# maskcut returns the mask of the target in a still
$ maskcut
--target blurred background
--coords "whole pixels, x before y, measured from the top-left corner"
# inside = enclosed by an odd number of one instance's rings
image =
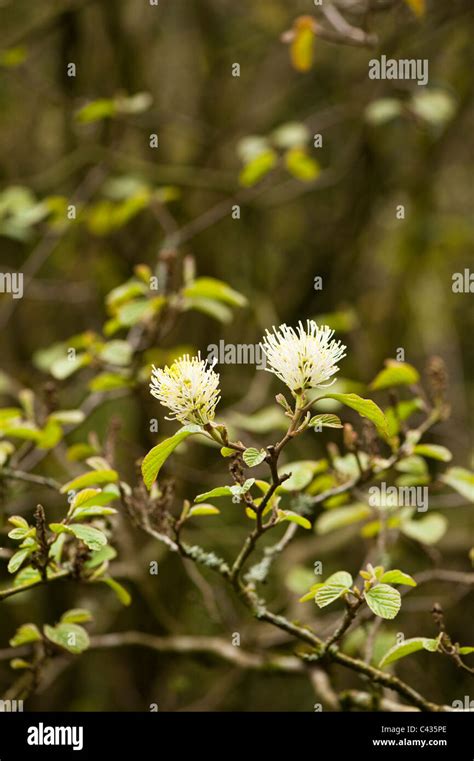
[[[366,18],[353,2],[338,5],[355,25],[368,21],[379,42],[371,49],[316,38],[311,69],[298,72],[281,37],[299,15],[320,13],[309,0],[160,0],[156,7],[143,0],[0,1],[0,109],[0,214],[1,272],[25,272],[24,298],[0,295],[0,316],[4,403],[8,404],[8,376],[37,391],[52,379],[41,367],[38,351],[86,330],[100,331],[107,315],[103,302],[108,292],[130,277],[136,264],[155,265],[159,253],[178,231],[178,255],[194,261],[198,275],[220,278],[249,299],[228,324],[196,312],[182,315],[160,348],[187,346],[206,354],[209,343],[256,343],[271,325],[324,316],[349,349],[341,365],[341,379],[362,393],[387,359],[403,348],[406,360],[422,371],[431,355],[441,355],[448,369],[451,418],[438,426],[431,439],[450,448],[457,465],[473,468],[472,405],[474,366],[472,293],[453,293],[453,275],[473,266],[472,188],[474,115],[473,12],[471,0],[428,0],[426,13],[418,18],[404,1],[383,3]],[[29,710],[145,710],[154,702],[163,710],[311,710],[315,699],[307,677],[246,672],[207,656],[160,655],[143,649],[95,649],[59,666],[28,704]],[[52,622],[68,607],[87,607],[95,613],[94,633],[134,630],[163,634],[239,635],[247,648],[273,644],[285,651],[292,646],[282,633],[255,623],[214,579],[183,564],[128,525],[121,528],[117,569],[134,597],[127,610],[106,595],[69,583],[20,595],[3,604],[0,616],[0,649],[23,621]],[[365,541],[351,528],[325,537],[299,537],[272,575],[266,593],[272,609],[331,623],[330,613],[301,612],[297,599],[310,584],[314,559],[322,560],[327,573],[346,567],[356,572],[365,555]],[[144,385],[136,394],[103,404],[67,442],[83,442],[91,429],[103,437],[112,417],[121,418],[116,458],[122,477],[136,482],[136,463],[156,440],[148,421],[157,416],[161,435],[175,431]],[[272,405],[274,393],[284,390],[272,376],[250,365],[221,365],[222,414],[258,446],[275,440],[280,430],[270,412],[246,422],[247,415]],[[436,583],[412,592],[400,619],[385,628],[389,634],[436,636],[429,609],[436,600],[444,606],[451,631],[464,644],[474,644],[472,590]],[[407,542],[394,557],[409,574],[432,566],[441,550],[443,567],[469,571],[467,556],[473,535],[472,506],[451,506],[440,494],[435,505],[450,518],[451,528],[436,549],[426,553]],[[282,157],[258,183],[242,176],[243,160],[249,136],[267,137],[288,123],[305,135],[306,177],[289,172]],[[434,701],[449,703],[470,693],[469,679],[448,660],[422,653],[401,664],[398,673]],[[189,497],[226,481],[226,466],[204,447],[191,447],[169,465],[166,475],[176,479],[178,496]],[[236,505],[192,532],[192,539],[230,558],[239,548],[249,526]],[[429,84],[425,89],[410,81],[370,81],[367,62],[381,55],[429,60]],[[39,501],[58,516],[65,506],[43,489],[10,484],[3,497],[9,513],[32,509]],[[63,408],[79,406],[86,394],[87,371],[53,383]],[[292,460],[322,457],[326,438],[301,439],[287,456]],[[41,464],[42,472],[61,478],[61,466],[51,454]],[[334,679],[339,690],[359,684],[353,676],[337,671]],[[7,662],[0,661],[2,691],[12,679]],[[74,224],[63,222],[70,203],[80,211]],[[150,560],[159,561],[158,577],[147,574]],[[143,187],[154,189],[153,204],[143,194]],[[232,218],[231,206],[240,205],[240,219]],[[158,148],[150,146],[151,135],[158,135]]]

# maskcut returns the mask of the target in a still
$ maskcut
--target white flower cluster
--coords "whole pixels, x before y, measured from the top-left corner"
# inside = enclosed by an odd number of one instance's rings
[[[267,330],[261,346],[266,356],[268,365],[267,371],[272,372],[286,384],[293,393],[299,394],[308,389],[332,385],[333,381],[326,383],[338,370],[337,362],[345,356],[345,346],[332,338],[334,331],[327,326],[320,327],[312,320],[307,320],[306,329],[300,321],[296,331],[285,324],[273,329],[273,334]]]
[[[219,401],[219,375],[210,368],[205,360],[199,356],[190,358],[188,354],[162,369],[153,366],[150,387],[151,394],[173,413],[172,419],[176,419],[183,423],[192,423],[200,425],[205,425],[214,419],[216,406]]]
[[[345,346],[332,338],[334,331],[327,326],[319,327],[313,320],[307,320],[306,329],[300,321],[296,330],[284,324],[274,328],[272,334],[267,330],[263,341],[260,345],[266,356],[268,366],[266,370],[273,373],[284,382],[295,395],[299,395],[306,390],[332,384],[327,382],[339,369],[336,363],[345,356]],[[176,419],[183,423],[191,423],[202,425],[212,422],[215,416],[215,409],[219,401],[219,376],[198,353],[197,357],[184,356],[162,369],[153,366],[150,388],[151,394],[173,413],[172,419]]]

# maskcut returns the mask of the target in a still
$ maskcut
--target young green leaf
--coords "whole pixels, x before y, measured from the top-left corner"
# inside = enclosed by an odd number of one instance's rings
[[[91,526],[79,524],[70,524],[68,527],[68,533],[72,533],[92,550],[98,550],[103,546],[107,544],[107,538],[103,532]]]
[[[343,428],[342,422],[338,416],[334,414],[318,414],[311,419],[309,423],[309,427],[318,428],[328,427],[329,428]]]
[[[97,581],[103,582],[112,589],[121,603],[125,606],[129,606],[131,602],[131,596],[127,590],[120,583],[114,579],[110,577],[102,577]]]
[[[171,437],[163,441],[148,452],[143,461],[141,467],[144,483],[149,491],[152,485],[156,479],[162,466],[179,444],[191,435],[204,432],[202,427],[197,425],[189,425],[182,428]]]
[[[10,667],[13,669],[17,670],[24,669],[28,669],[32,668],[32,664],[29,662],[23,659],[17,658],[13,658],[9,663]]]
[[[316,590],[315,601],[318,606],[322,608],[330,604],[347,592],[353,584],[352,576],[348,572],[340,571],[333,574]]]
[[[278,510],[278,518],[277,522],[280,523],[286,521],[292,522],[306,529],[311,529],[311,525],[310,521],[306,518],[292,511],[288,510]]]
[[[419,382],[420,376],[417,370],[411,364],[400,362],[393,360],[386,360],[386,366],[376,377],[370,385],[371,390],[381,390],[401,385],[413,385]]]
[[[439,479],[448,485],[464,497],[470,502],[474,502],[474,474],[473,472],[461,467],[450,467]]]
[[[384,619],[393,619],[399,612],[401,605],[401,600],[400,593],[394,588],[386,584],[381,583],[365,592],[364,595],[367,604],[374,614]]]
[[[264,449],[259,450],[255,448],[251,447],[246,449],[243,454],[243,458],[245,463],[250,467],[254,467],[258,465],[263,462],[266,456],[266,453]]]
[[[430,545],[435,544],[440,540],[447,530],[448,525],[446,517],[438,513],[433,513],[416,520],[410,520],[402,521],[400,528],[401,532],[407,536],[421,543]]]
[[[363,398],[353,393],[347,394],[338,394],[330,393],[321,398],[328,398],[333,399],[355,410],[361,416],[370,420],[376,427],[378,431],[383,438],[388,438],[388,428],[386,419],[381,409],[371,400]]]
[[[232,307],[242,307],[247,304],[247,300],[245,296],[231,288],[228,284],[220,280],[209,277],[200,277],[195,280],[188,286],[184,289],[183,293],[186,298],[202,298],[224,303]]]
[[[82,489],[89,486],[98,485],[104,483],[110,483],[118,481],[118,473],[114,470],[109,469],[107,470],[96,470],[84,474],[68,482],[61,487],[60,492],[65,493]]]
[[[14,636],[10,639],[9,643],[11,647],[18,647],[32,642],[41,640],[41,634],[38,628],[33,623],[27,623],[18,628]]]
[[[370,517],[372,511],[368,506],[362,503],[358,503],[347,506],[328,510],[322,513],[318,518],[315,525],[316,531],[319,535],[323,535],[340,528],[348,526]]]
[[[92,621],[93,617],[91,613],[87,609],[71,609],[67,611],[62,615],[60,619],[60,623],[86,623]]]
[[[413,450],[415,455],[419,455],[436,460],[444,462],[448,462],[452,460],[452,453],[445,447],[440,445],[428,444],[418,444]]]
[[[397,569],[393,569],[386,572],[382,574],[378,581],[389,584],[400,584],[413,587],[417,586],[416,581],[409,575]]]
[[[16,527],[28,529],[29,525],[25,519],[21,516],[15,516],[10,516],[7,521]]]
[[[18,570],[27,557],[32,553],[32,549],[28,547],[24,549],[21,549],[12,555],[9,561],[7,568],[8,572],[13,574]]]
[[[210,504],[203,504],[196,506],[192,507],[189,512],[189,517],[196,516],[216,515],[220,513],[220,510],[216,507]]]
[[[298,601],[301,602],[314,601],[315,599],[315,595],[318,590],[319,589],[324,586],[324,583],[317,583],[313,585],[312,585],[308,592],[303,595]]]
[[[408,639],[396,644],[386,652],[379,664],[379,668],[383,668],[388,665],[415,652],[424,649],[433,652],[437,650],[437,640],[423,637],[418,637],[414,638]]]
[[[223,486],[221,487],[217,487],[207,492],[200,494],[196,496],[194,502],[196,503],[200,503],[204,502],[209,499],[219,498],[225,496],[233,496],[232,487],[228,486]]]
[[[43,626],[43,631],[48,640],[57,646],[74,654],[79,654],[88,648],[90,643],[88,635],[84,628],[74,623],[59,623],[54,627],[47,625]]]
[[[85,520],[92,517],[103,517],[112,515],[117,513],[117,510],[108,507],[96,506],[92,506],[75,509],[71,517],[73,519],[76,521],[80,521]]]

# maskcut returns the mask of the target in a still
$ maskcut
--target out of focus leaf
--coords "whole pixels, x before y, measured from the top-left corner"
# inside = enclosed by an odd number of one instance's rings
[[[300,16],[295,21],[293,27],[293,37],[290,48],[290,54],[292,63],[295,69],[300,72],[306,72],[310,70],[313,62],[314,54],[314,44],[315,38],[314,19],[310,16]]]
[[[398,362],[394,360],[386,360],[386,366],[376,377],[370,385],[371,390],[380,390],[402,385],[412,385],[418,383],[420,379],[419,373],[414,367],[407,363]]]

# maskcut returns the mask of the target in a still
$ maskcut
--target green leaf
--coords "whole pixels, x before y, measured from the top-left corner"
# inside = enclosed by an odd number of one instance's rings
[[[50,373],[55,379],[62,380],[66,379],[83,367],[90,364],[91,359],[87,353],[83,352],[70,357],[67,356],[56,359],[52,364],[49,370]]]
[[[106,483],[116,482],[118,479],[117,471],[108,469],[110,470],[99,470],[86,473],[68,482],[61,487],[60,492],[65,493],[82,489],[86,487]]]
[[[8,532],[8,537],[14,540],[19,540],[24,538],[31,532],[29,531],[34,532],[34,529],[28,530],[30,529],[20,528],[15,528]],[[33,533],[29,534],[33,536]]]
[[[233,317],[231,309],[223,303],[211,299],[194,297],[192,298],[187,298],[185,304],[185,309],[194,309],[224,324],[227,324],[231,322]]]
[[[413,587],[417,586],[416,581],[409,575],[397,569],[393,569],[386,572],[380,577],[379,581],[384,583],[393,584],[400,584],[409,586]]]
[[[379,664],[379,668],[383,668],[388,665],[417,651],[424,649],[432,652],[436,650],[437,646],[437,640],[423,637],[417,637],[415,638],[407,639],[402,642],[395,645],[386,652]]]
[[[200,504],[202,505],[192,507],[189,512],[189,517],[195,516],[210,515],[215,515],[220,513],[220,510],[216,507],[210,504]]]
[[[105,344],[99,354],[100,359],[106,363],[122,367],[126,367],[130,364],[132,356],[132,349],[128,342],[124,340],[114,340]]]
[[[9,561],[7,568],[8,572],[13,574],[18,570],[24,561],[31,553],[31,548],[26,548],[20,550],[13,554]]]
[[[207,492],[197,495],[194,501],[196,503],[200,503],[204,502],[209,499],[219,498],[225,496],[233,496],[232,487],[228,486],[223,486],[221,487],[217,487]]]
[[[8,522],[15,526],[20,528],[29,529],[29,525],[27,521],[21,516],[17,516],[15,515],[8,518]]]
[[[15,450],[14,445],[10,442],[6,441],[2,441],[0,444],[0,467],[4,465],[7,461],[9,457]]]
[[[418,444],[413,450],[415,455],[420,455],[429,458],[444,462],[449,462],[452,458],[452,454],[446,447],[438,445],[428,444]]]
[[[96,506],[91,506],[89,507],[77,508],[72,514],[71,518],[77,521],[85,520],[92,517],[109,516],[117,513],[117,510],[108,507]]]
[[[76,117],[77,121],[83,124],[87,124],[114,117],[117,112],[116,102],[112,99],[101,98],[88,103],[76,112]]]
[[[71,410],[67,410],[57,411],[50,414],[48,420],[53,420],[57,422],[64,425],[78,425],[83,422],[85,418],[85,414],[82,410],[78,409]]]
[[[84,628],[73,623],[59,623],[54,627],[47,625],[43,626],[43,631],[48,640],[57,646],[74,654],[79,654],[88,648],[90,643],[88,635]]]
[[[292,522],[306,529],[311,529],[311,524],[309,520],[299,514],[289,510],[278,510],[278,518],[277,522],[280,523],[286,521]]]
[[[387,420],[390,436],[396,435],[400,429],[400,423],[409,419],[414,413],[423,409],[423,404],[420,398],[413,399],[400,401],[395,407],[388,407],[385,411],[385,416]]]
[[[0,66],[7,68],[14,68],[22,64],[26,60],[27,56],[27,51],[25,47],[21,45],[11,47],[4,50],[0,53]]]
[[[430,545],[435,544],[440,540],[447,530],[448,524],[447,519],[442,515],[437,513],[433,513],[415,521],[413,520],[403,521],[400,528],[403,534],[421,543]]]
[[[104,583],[112,589],[121,603],[125,606],[129,606],[131,602],[131,597],[129,593],[119,582],[114,579],[110,577],[103,577],[98,580]]]
[[[101,489],[89,488],[80,491],[75,495],[71,503],[71,510],[81,506],[92,498],[94,498],[101,493]]]
[[[400,362],[393,360],[386,360],[386,366],[376,377],[370,385],[371,390],[381,390],[401,385],[413,385],[419,382],[420,376],[417,370],[411,364]]]
[[[474,652],[474,647],[469,646],[459,647],[459,654],[464,655],[469,654]]]
[[[114,559],[118,555],[115,549],[109,545],[107,545],[96,551],[94,551],[85,563],[85,567],[89,569],[93,569],[98,567],[110,560]]]
[[[110,484],[105,491],[101,491],[97,494],[80,503],[81,508],[101,506],[104,505],[108,505],[112,502],[118,499],[120,495],[111,489],[116,485]]]
[[[266,149],[260,153],[246,164],[239,174],[239,184],[246,187],[252,187],[265,177],[276,165],[278,161],[278,154],[272,149]]]
[[[2,435],[29,441],[37,442],[41,435],[41,433],[32,423],[24,423],[24,424],[7,427],[3,427]]]
[[[10,639],[9,643],[11,647],[18,647],[32,642],[41,640],[41,634],[37,626],[31,623],[27,623],[19,627],[12,638]]]
[[[127,377],[118,373],[104,372],[98,375],[89,382],[89,389],[96,392],[103,391],[109,391],[120,388],[124,388],[132,386],[133,382]]]
[[[305,182],[310,182],[316,179],[319,175],[321,170],[318,162],[307,154],[306,150],[302,148],[296,147],[287,151],[284,158],[285,165],[290,174],[299,180]]]
[[[369,607],[374,614],[384,619],[393,619],[399,612],[401,605],[401,600],[400,593],[394,588],[386,584],[379,584],[364,593],[364,597]]]
[[[183,294],[186,298],[202,298],[220,302],[233,307],[244,307],[247,303],[247,299],[241,294],[233,289],[226,283],[217,279],[208,277],[202,277],[196,279],[184,289]]]
[[[340,571],[333,574],[316,590],[315,601],[318,606],[322,608],[330,604],[347,592],[353,584],[352,576],[348,572]]]
[[[86,623],[93,620],[93,616],[89,611],[85,609],[78,608],[76,609],[71,609],[67,611],[62,615],[60,619],[60,623]]]
[[[243,454],[243,458],[245,463],[250,467],[254,467],[258,465],[263,462],[266,456],[266,453],[264,449],[259,450],[255,448],[251,447],[246,449]]]
[[[303,73],[310,70],[314,59],[314,46],[316,30],[315,29],[314,21],[311,17],[306,16],[297,18],[294,24],[292,32],[293,32],[290,48],[290,55],[293,67],[298,71]]]
[[[332,531],[354,524],[371,516],[371,509],[366,505],[362,503],[357,503],[352,505],[328,510],[321,514],[316,521],[316,532],[320,535],[324,535]]]
[[[107,538],[103,532],[91,526],[79,524],[70,524],[67,528],[67,533],[72,533],[92,550],[98,550],[103,546],[107,544]]]
[[[325,427],[332,428],[343,428],[342,422],[338,416],[334,414],[319,414],[310,419],[309,427],[316,427],[321,428]]]
[[[319,589],[324,586],[324,583],[317,583],[313,585],[312,585],[308,592],[303,595],[298,601],[300,602],[315,601],[315,595],[318,589]]]
[[[221,455],[226,458],[236,454],[235,450],[232,449],[228,447],[222,447],[220,450]]]
[[[182,428],[175,434],[171,437],[163,441],[148,452],[143,461],[141,467],[144,482],[149,491],[156,478],[160,470],[164,463],[180,443],[193,434],[202,433],[204,429],[197,425],[189,425]]]
[[[28,669],[32,668],[32,664],[27,661],[23,659],[17,658],[13,658],[9,663],[9,664],[11,668],[16,670],[23,669]]]
[[[317,461],[305,460],[285,464],[279,468],[279,474],[280,478],[284,474],[291,474],[290,478],[283,482],[278,489],[284,492],[301,491],[307,487],[311,482],[317,465]]]
[[[364,399],[354,393],[348,394],[325,394],[323,398],[331,398],[355,410],[361,416],[370,420],[376,427],[383,438],[388,438],[388,428],[386,419],[382,411],[372,400]]]
[[[285,417],[281,409],[276,408],[274,404],[260,410],[252,414],[246,415],[237,412],[233,412],[228,415],[228,421],[237,427],[255,434],[263,434],[275,430],[286,430],[288,421]]]
[[[474,503],[474,474],[473,472],[461,467],[452,467],[447,470],[440,478],[441,481],[455,490],[469,501]]]
[[[153,315],[154,311],[152,303],[149,299],[142,299],[130,302],[121,306],[118,311],[118,319],[122,326],[130,327],[138,323],[142,320]]]
[[[61,427],[58,422],[50,418],[40,433],[37,440],[37,446],[42,449],[52,449],[60,442],[63,436],[63,432]]]

